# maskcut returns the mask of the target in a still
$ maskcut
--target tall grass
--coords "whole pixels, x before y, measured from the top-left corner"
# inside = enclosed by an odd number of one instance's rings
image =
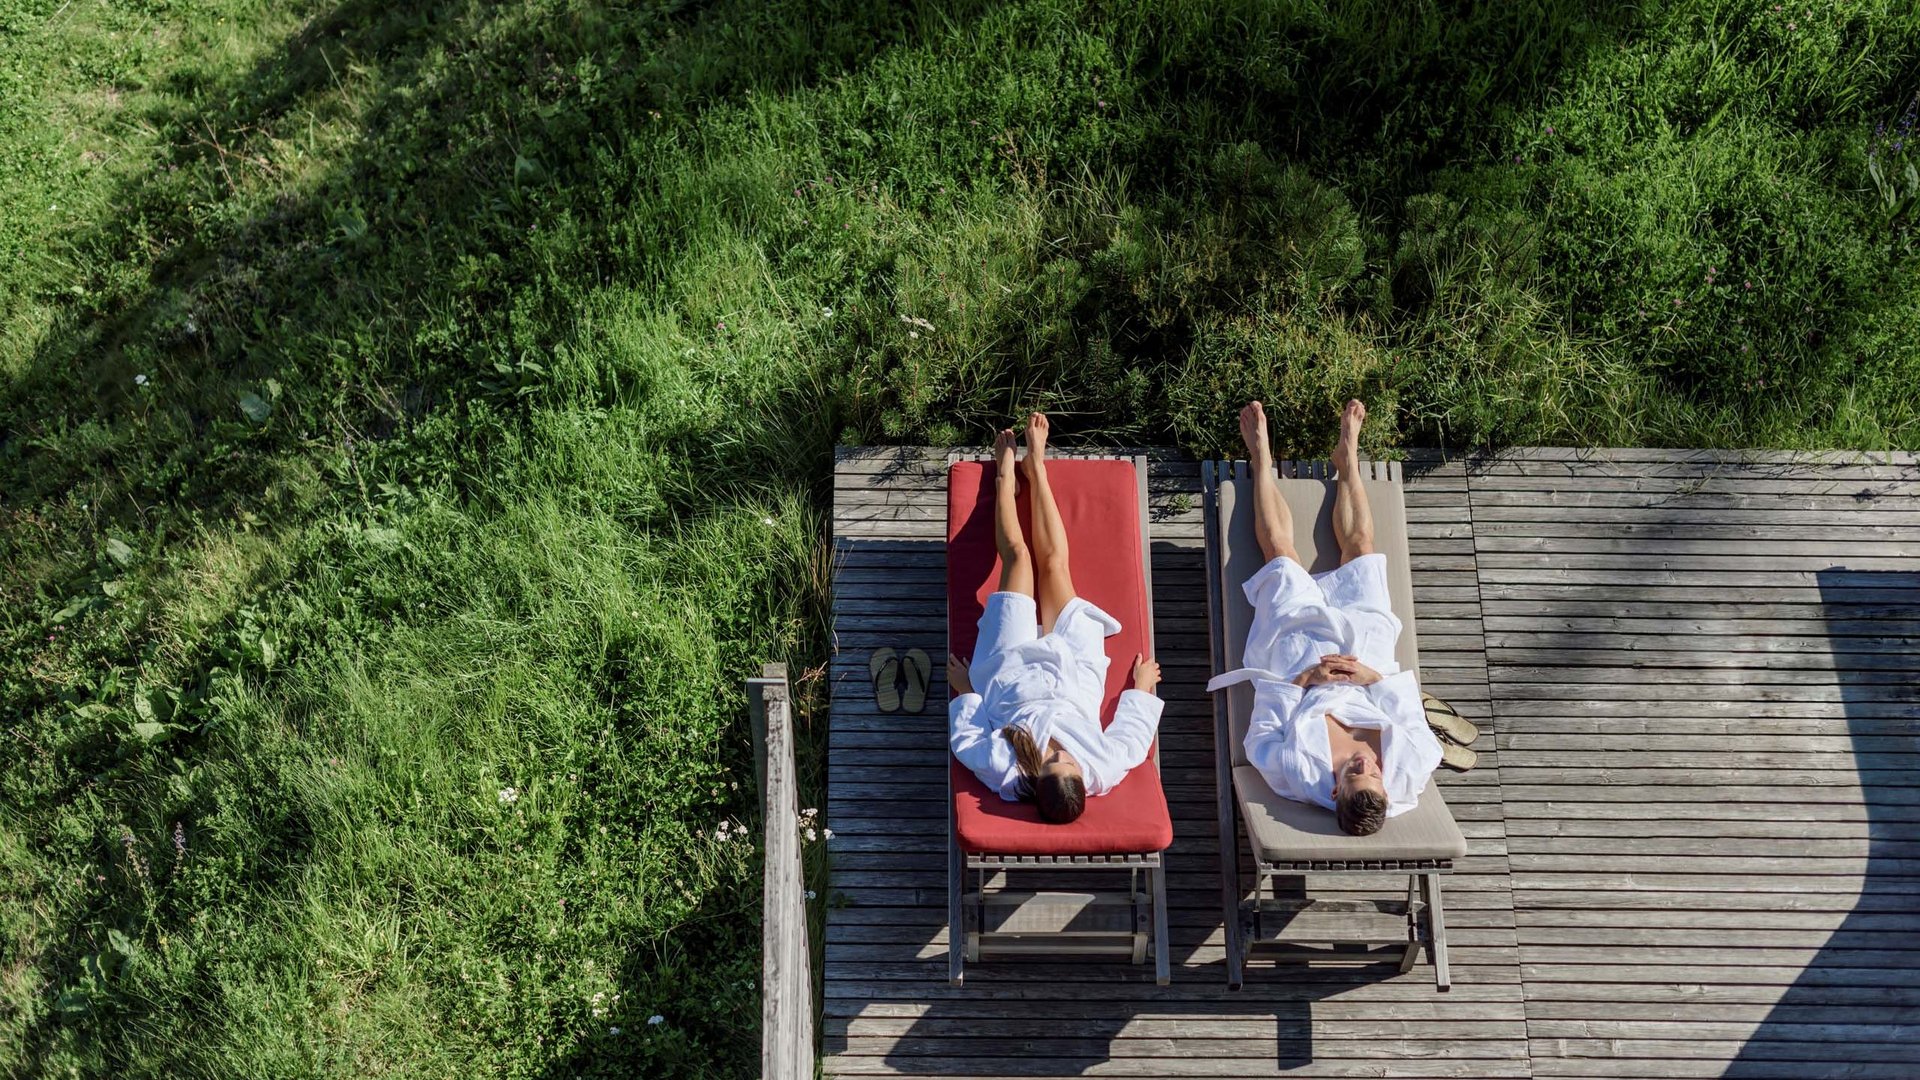
[[[1026,407],[1049,407],[1076,439],[1230,448],[1232,406],[1257,393],[1272,402],[1288,452],[1323,451],[1345,395],[1369,397],[1372,445],[1540,443],[1904,447],[1920,446],[1920,283],[1910,224],[1867,169],[1913,159],[1897,132],[1920,70],[1920,15],[1892,2],[1586,5],[934,3],[382,4],[364,0],[0,0],[0,703],[10,747],[0,787],[0,1070],[18,1076],[751,1075],[755,1064],[757,855],[739,826],[755,812],[740,679],[768,659],[798,672],[812,798],[823,754],[828,451],[835,442],[973,442]]]

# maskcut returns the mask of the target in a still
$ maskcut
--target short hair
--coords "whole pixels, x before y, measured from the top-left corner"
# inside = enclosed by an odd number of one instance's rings
[[[1366,836],[1378,832],[1386,819],[1389,803],[1384,794],[1378,790],[1349,788],[1335,799],[1336,820],[1340,828],[1349,835]]]
[[[1086,796],[1084,782],[1079,776],[1056,773],[1044,774],[1034,785],[1035,802],[1042,819],[1050,823],[1065,824],[1075,820],[1084,812]]]

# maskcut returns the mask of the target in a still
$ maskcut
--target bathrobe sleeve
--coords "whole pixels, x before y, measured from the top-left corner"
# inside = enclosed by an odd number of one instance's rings
[[[954,756],[983,782],[1009,801],[1018,801],[1021,777],[1011,744],[1004,737],[997,737],[997,731],[981,722],[982,697],[975,692],[956,696],[949,704],[950,744]]]
[[[1275,792],[1289,798],[1296,798],[1283,758],[1287,745],[1287,725],[1304,697],[1304,691],[1292,682],[1260,678],[1254,680],[1255,698],[1244,743],[1244,749],[1249,762],[1258,770]]]
[[[1136,689],[1127,689],[1121,693],[1112,722],[1104,731],[1104,737],[1112,751],[1115,780],[1107,787],[1117,786],[1120,779],[1146,759],[1154,740],[1164,703],[1158,696]]]
[[[1390,816],[1412,810],[1442,757],[1439,742],[1428,726],[1414,672],[1404,671],[1383,678],[1366,688],[1369,699],[1386,718],[1391,740],[1391,751],[1386,754],[1384,783],[1389,797]]]

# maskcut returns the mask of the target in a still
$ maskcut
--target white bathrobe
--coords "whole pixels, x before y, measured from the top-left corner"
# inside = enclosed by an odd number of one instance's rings
[[[1132,688],[1122,692],[1112,724],[1102,730],[1099,716],[1109,664],[1103,639],[1121,630],[1120,622],[1080,597],[1064,606],[1051,633],[1040,636],[1035,599],[1020,593],[995,592],[988,599],[980,622],[981,632],[970,667],[970,680],[979,692],[959,695],[950,702],[950,746],[958,760],[1006,800],[1019,801],[1023,779],[1011,745],[999,729],[1016,725],[1024,728],[1043,751],[1055,739],[1081,764],[1088,795],[1105,795],[1145,759],[1154,740],[1163,705],[1161,698]]]
[[[1273,559],[1243,585],[1255,612],[1240,669],[1217,676],[1207,685],[1210,692],[1248,680],[1254,684],[1254,704],[1244,744],[1247,757],[1278,795],[1333,810],[1334,767],[1325,717],[1329,712],[1348,727],[1380,730],[1380,758],[1391,817],[1413,810],[1442,754],[1439,742],[1428,726],[1414,673],[1400,670],[1393,651],[1403,624],[1391,611],[1384,554],[1363,556],[1317,577],[1286,557]],[[1324,683],[1303,690],[1291,680],[1328,653],[1354,655],[1384,676],[1374,684]]]

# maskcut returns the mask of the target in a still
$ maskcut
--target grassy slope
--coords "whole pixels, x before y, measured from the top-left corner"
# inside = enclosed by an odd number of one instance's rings
[[[834,441],[970,441],[1027,404],[1054,408],[1078,437],[1218,449],[1232,433],[1225,407],[1257,392],[1278,403],[1290,449],[1322,448],[1336,400],[1359,391],[1376,403],[1375,442],[1920,446],[1920,263],[1866,179],[1874,122],[1898,122],[1920,63],[1920,18],[1894,2],[1654,4],[1597,19],[1563,9],[1220,6],[1097,4],[662,4],[620,12],[562,0],[517,5],[0,0],[0,706],[11,740],[0,793],[0,1065],[16,1075],[751,1075],[757,873],[750,845],[715,834],[752,811],[739,678],[761,659],[824,660],[823,486]]]

